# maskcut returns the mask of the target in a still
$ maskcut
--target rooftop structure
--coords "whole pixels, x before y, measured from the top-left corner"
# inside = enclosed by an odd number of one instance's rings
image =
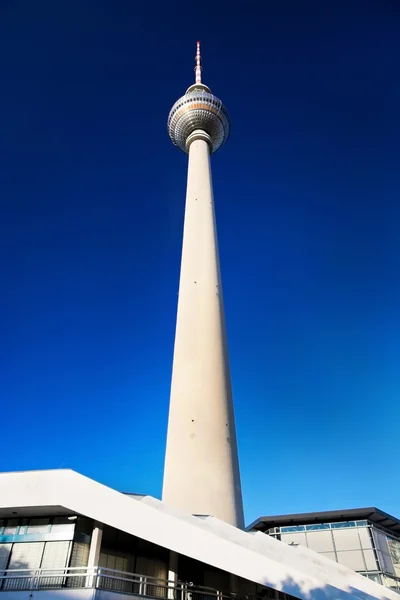
[[[354,570],[379,583],[400,592],[400,520],[374,507],[354,509],[260,517],[246,529],[261,532],[292,545],[302,545]]]

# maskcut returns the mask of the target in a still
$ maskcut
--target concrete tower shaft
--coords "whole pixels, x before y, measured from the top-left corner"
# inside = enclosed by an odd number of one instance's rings
[[[198,126],[187,134],[184,143],[189,155],[185,216],[177,318],[163,489],[163,501],[193,514],[209,514],[239,527],[244,525],[241,489],[224,313],[210,163],[210,156],[214,142],[208,126],[210,119],[204,115],[204,127]],[[195,76],[199,79],[199,68]]]

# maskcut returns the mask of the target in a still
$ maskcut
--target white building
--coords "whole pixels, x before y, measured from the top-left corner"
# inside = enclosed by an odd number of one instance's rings
[[[291,600],[285,596],[309,600],[381,599],[399,600],[396,593],[302,546],[290,546],[260,532],[246,532],[212,517],[195,517],[148,496],[131,496],[120,493],[69,470],[0,473],[0,516],[2,523],[0,542],[0,595],[6,600],[49,600],[55,598],[70,600],[130,600],[134,597],[167,598],[178,600],[249,600],[267,598]]]
[[[365,508],[262,517],[258,519],[247,528],[250,531],[260,531],[291,545],[301,545],[311,549],[387,587],[400,592],[400,520],[374,507]]]

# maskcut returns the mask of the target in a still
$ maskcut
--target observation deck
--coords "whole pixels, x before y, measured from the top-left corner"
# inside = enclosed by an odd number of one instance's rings
[[[210,150],[213,154],[224,145],[230,135],[230,121],[228,113],[221,100],[212,93],[209,87],[201,82],[200,45],[198,41],[196,60],[196,82],[188,88],[184,96],[180,97],[174,104],[169,114],[167,123],[169,135],[173,144],[187,154],[192,138],[188,139],[195,131],[206,132]]]

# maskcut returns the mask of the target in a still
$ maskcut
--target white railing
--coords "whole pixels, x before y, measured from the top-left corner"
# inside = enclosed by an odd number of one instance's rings
[[[152,598],[163,598],[171,600],[242,600],[241,596],[234,594],[224,594],[216,589],[196,586],[187,583],[162,580],[140,574],[130,573],[98,567],[70,567],[63,569],[38,569],[34,570],[22,569],[9,570],[0,572],[0,591],[41,590],[57,589],[90,588],[113,591]]]
[[[47,589],[65,587],[87,587],[89,578],[95,576],[97,569],[92,569],[85,567],[76,567],[78,568],[54,569],[38,569],[32,570],[24,568],[3,571],[0,575],[0,591],[27,590]]]

